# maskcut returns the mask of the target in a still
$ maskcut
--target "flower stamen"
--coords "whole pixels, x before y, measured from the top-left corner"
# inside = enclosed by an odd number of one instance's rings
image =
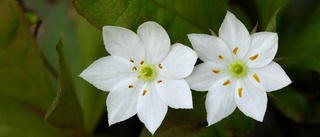
[[[159,65],[158,63],[158,66],[161,70],[163,68],[160,63]]]
[[[144,61],[141,61],[140,64],[143,65]]]
[[[133,67],[132,70],[137,70],[137,68],[135,67]]]
[[[252,61],[256,59],[257,59],[258,55],[257,53],[256,55],[255,55],[251,57],[248,58]]]
[[[228,79],[227,81],[223,83],[223,86],[227,86],[226,85],[230,84],[230,80]]]
[[[130,58],[130,62],[134,63],[135,62],[131,59]]]
[[[237,54],[238,47],[236,47],[233,51],[233,52],[236,56]]]
[[[142,96],[144,96],[147,92],[147,90],[144,90]]]
[[[258,74],[254,74],[253,76],[258,83],[260,83],[260,80],[258,76],[256,75]]]
[[[238,89],[238,94],[241,99],[242,96],[242,92],[243,88],[242,87]]]
[[[219,59],[223,60],[224,58],[220,55],[219,54]]]
[[[129,85],[129,88],[134,88],[134,86],[133,85]]]
[[[163,80],[158,80],[157,83],[161,83],[162,81]]]
[[[212,70],[215,74],[219,74],[221,71],[222,70]]]

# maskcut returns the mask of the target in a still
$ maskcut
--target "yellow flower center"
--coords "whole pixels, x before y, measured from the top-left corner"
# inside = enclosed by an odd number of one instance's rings
[[[141,78],[142,80],[149,81],[154,80],[154,78],[155,78],[157,74],[156,70],[153,65],[148,64],[144,64],[140,66],[139,70],[138,74],[139,73],[138,79],[139,77],[139,79]]]
[[[229,67],[229,71],[232,76],[237,78],[241,78],[245,76],[247,73],[247,68],[245,64],[246,63],[244,63],[240,61],[236,61],[232,63],[231,63]]]

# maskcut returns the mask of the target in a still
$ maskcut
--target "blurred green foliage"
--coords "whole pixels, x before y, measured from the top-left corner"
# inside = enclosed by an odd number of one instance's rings
[[[236,110],[233,114],[214,125],[207,127],[204,100],[205,93],[193,91],[194,110],[179,110],[169,109],[168,113],[160,128],[156,131],[155,136],[305,136],[318,136],[316,129],[320,129],[320,89],[318,85],[320,81],[320,38],[320,2],[316,0],[246,0],[242,1],[232,0],[95,0],[74,0],[73,2],[64,0],[0,0],[0,87],[0,136],[98,136],[152,136],[135,117],[108,128],[105,105],[107,93],[102,92],[78,77],[81,71],[97,59],[108,55],[104,47],[100,28],[105,25],[113,25],[125,27],[135,31],[141,23],[151,20],[158,22],[166,29],[173,44],[180,39],[183,44],[191,46],[185,34],[194,33],[210,33],[208,27],[217,33],[227,10],[235,14],[246,26],[251,31],[258,21],[258,31],[275,30],[279,35],[279,49],[276,57],[289,58],[278,62],[286,71],[293,82],[289,87],[272,93],[280,99],[269,98],[268,109],[263,123],[256,122]],[[276,17],[272,15],[281,7]],[[57,50],[53,49],[57,45]]]
[[[84,128],[83,123],[83,116],[82,114],[80,105],[76,95],[75,89],[73,83],[72,77],[70,76],[70,72],[68,66],[68,65],[65,61],[61,36],[60,36],[57,44],[55,47],[57,51],[58,57],[58,82],[59,84],[57,96],[49,110],[47,112],[45,117],[45,121],[49,124],[63,129],[67,131],[65,132],[70,132],[70,135],[75,135],[79,137],[84,136],[83,129]]]
[[[0,52],[0,71],[1,79],[0,84],[1,88],[0,95],[0,136],[53,136],[63,136],[63,133],[57,128],[52,127],[46,124],[43,119],[47,110],[50,106],[55,95],[55,91],[53,90],[48,78],[45,68],[40,55],[35,45],[36,44],[28,28],[29,27],[17,2],[10,0],[2,0],[0,3],[1,34],[0,39],[1,43]]]

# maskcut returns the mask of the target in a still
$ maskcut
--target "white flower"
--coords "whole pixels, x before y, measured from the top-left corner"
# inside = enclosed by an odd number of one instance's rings
[[[145,125],[149,131],[153,134],[160,125],[166,115],[168,106],[175,108],[193,108],[191,91],[187,83],[184,78],[190,75],[193,69],[198,55],[190,48],[181,44],[177,43],[170,47],[170,40],[168,35],[164,29],[158,24],[154,22],[146,22],[139,26],[136,34],[130,30],[121,27],[107,26],[103,26],[103,39],[107,50],[111,55],[97,60],[81,73],[80,76],[98,88],[104,91],[110,91],[106,101],[108,114],[109,125],[125,120],[137,114],[139,118]]]
[[[206,99],[207,120],[209,125],[211,125],[219,121],[229,115],[238,107],[244,114],[257,120],[262,122],[267,106],[267,97],[266,92],[268,92],[280,89],[291,83],[291,81],[282,68],[276,63],[272,61],[276,53],[278,46],[278,38],[277,33],[267,32],[261,32],[252,34],[251,36],[245,27],[232,13],[228,12],[219,30],[219,37],[202,34],[189,34],[188,37],[190,40],[194,49],[198,54],[200,59],[204,61],[204,63],[197,65],[191,75],[186,79],[192,89],[199,91],[208,91]]]

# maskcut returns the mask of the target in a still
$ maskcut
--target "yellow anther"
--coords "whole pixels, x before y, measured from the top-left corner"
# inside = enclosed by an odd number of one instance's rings
[[[221,71],[222,70],[212,70],[215,74],[219,74]]]
[[[129,85],[129,88],[134,88],[134,86],[133,85]]]
[[[142,65],[144,62],[145,61],[141,61],[140,64]]]
[[[158,80],[157,83],[161,83],[162,81],[163,80]]]
[[[258,83],[260,83],[260,80],[258,76],[256,75],[258,74],[254,74],[253,76]]]
[[[219,54],[219,59],[223,60],[224,58],[220,55]]]
[[[236,47],[233,51],[233,52],[236,56],[237,54],[238,47]]]
[[[238,93],[240,98],[242,97],[242,92],[243,88],[242,87],[238,89]]]
[[[142,95],[144,96],[147,92],[147,90],[144,90]]]
[[[137,70],[137,68],[135,67],[133,67],[132,70]]]
[[[163,68],[160,63],[159,65],[158,63],[158,66],[161,70]]]
[[[227,81],[223,83],[223,86],[227,86],[226,85],[230,84],[230,80],[228,79]]]
[[[257,53],[256,55],[255,55],[251,57],[248,58],[252,61],[256,59],[257,59],[258,55]]]
[[[135,62],[131,59],[130,58],[130,62],[134,63]]]

